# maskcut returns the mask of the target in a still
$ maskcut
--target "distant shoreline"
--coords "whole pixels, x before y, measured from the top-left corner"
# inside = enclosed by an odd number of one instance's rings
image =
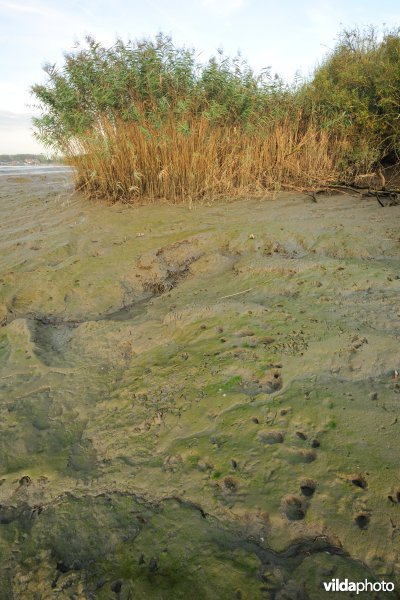
[[[48,157],[42,154],[19,153],[15,154],[0,153],[0,166],[31,166],[54,165],[62,165],[62,158],[55,155]]]
[[[55,163],[50,164],[32,165],[26,165],[22,164],[18,165],[6,165],[0,163],[0,176],[8,175],[37,174],[41,174],[63,172],[68,173],[72,171],[73,167]]]

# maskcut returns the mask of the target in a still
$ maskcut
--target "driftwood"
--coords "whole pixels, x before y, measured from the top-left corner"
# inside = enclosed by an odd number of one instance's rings
[[[384,189],[368,189],[352,185],[342,184],[333,184],[324,186],[307,194],[306,195],[312,198],[313,202],[317,203],[317,194],[330,193],[334,192],[350,194],[357,194],[362,197],[374,197],[382,207],[400,205],[400,189],[392,189],[388,190]]]

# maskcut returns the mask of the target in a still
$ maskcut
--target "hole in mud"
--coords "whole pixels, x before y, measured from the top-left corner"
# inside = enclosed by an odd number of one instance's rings
[[[368,514],[364,513],[359,513],[355,518],[355,522],[357,526],[361,529],[366,529],[368,526],[370,521],[370,517]]]
[[[303,453],[304,462],[308,463],[311,462],[315,461],[317,457],[317,455],[314,451],[310,450]]]
[[[122,581],[119,580],[111,584],[111,592],[112,590],[115,594],[119,594],[121,592],[122,588]]]
[[[228,476],[222,480],[222,482],[224,487],[228,490],[232,492],[236,492],[238,488],[238,483],[236,479],[232,477]]]
[[[367,482],[365,478],[361,475],[357,474],[356,475],[352,475],[350,478],[350,482],[357,487],[361,488],[362,489],[366,489],[367,487]]]
[[[67,573],[70,569],[70,567],[63,562],[61,561],[59,561],[56,566],[57,570],[61,572],[62,573]]]
[[[157,572],[158,568],[158,564],[156,559],[155,558],[151,558],[149,562],[149,571],[150,573],[154,573]]]
[[[310,479],[302,479],[300,483],[300,489],[303,495],[307,497],[312,497],[316,489],[317,484],[314,480]]]
[[[389,493],[388,498],[392,503],[397,504],[395,503],[400,503],[400,490],[397,490],[394,494],[390,494]]]
[[[299,497],[294,495],[284,497],[282,504],[282,509],[285,514],[289,520],[300,520],[304,519],[306,512],[303,500]]]
[[[31,478],[27,475],[24,475],[19,481],[19,485],[22,486],[27,486],[31,484],[32,482]]]

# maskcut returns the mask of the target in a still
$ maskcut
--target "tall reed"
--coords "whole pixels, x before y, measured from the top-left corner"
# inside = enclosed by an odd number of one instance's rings
[[[347,139],[334,140],[328,132],[320,129],[310,121],[305,127],[300,114],[297,120],[285,118],[259,130],[247,132],[236,126],[213,125],[203,116],[193,117],[186,131],[178,130],[172,114],[160,129],[153,129],[149,123],[144,124],[104,121],[100,130],[75,142],[69,153],[69,160],[76,167],[79,187],[91,196],[134,202],[141,198],[152,199],[165,199],[174,203],[183,201],[210,200],[220,197],[233,197],[265,194],[267,190],[288,189],[306,189],[337,180],[340,174],[339,159],[348,144]]]
[[[76,168],[78,186],[90,196],[134,202],[142,198],[175,202],[243,196],[279,189],[307,189],[346,178],[367,170],[389,152],[397,157],[400,144],[400,121],[396,118],[400,88],[397,75],[400,62],[400,37],[398,32],[388,33],[380,43],[374,31],[344,33],[336,48],[316,71],[312,80],[291,87],[265,69],[257,76],[242,58],[230,59],[220,54],[203,65],[197,64],[195,50],[175,47],[170,38],[161,34],[154,39],[125,43],[119,39],[110,49],[90,38],[73,53],[66,55],[63,68],[47,65],[48,82],[31,88],[42,110],[42,116],[35,119],[38,139],[62,153]]]

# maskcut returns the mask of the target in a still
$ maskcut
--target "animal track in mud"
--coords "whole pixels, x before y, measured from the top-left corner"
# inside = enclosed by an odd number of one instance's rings
[[[366,478],[359,474],[354,474],[349,477],[349,480],[353,485],[362,489],[366,489],[367,487],[367,483]]]
[[[263,430],[258,433],[258,437],[261,442],[265,444],[271,445],[272,444],[283,443],[284,441],[284,436],[282,432],[266,430]]]
[[[314,480],[306,478],[307,479],[302,479],[300,482],[300,489],[302,494],[307,497],[311,497],[313,496],[317,486],[317,484]]]
[[[367,513],[364,512],[357,514],[354,519],[355,524],[361,529],[366,529],[368,526],[370,522],[370,515]]]
[[[283,498],[282,503],[282,509],[284,513],[289,520],[300,520],[304,519],[306,512],[306,504],[303,498],[293,495],[288,495]]]
[[[396,504],[400,504],[400,489],[397,489],[395,492],[388,495],[388,499],[393,503]]]
[[[48,315],[29,313],[21,314],[8,310],[2,320],[2,324],[7,324],[18,318],[27,318],[31,332],[36,354],[47,366],[59,366],[63,361],[67,345],[74,335],[74,331],[80,324],[105,320],[112,321],[127,321],[133,319],[146,311],[146,305],[153,297],[161,295],[176,287],[178,283],[189,275],[191,264],[205,253],[197,247],[196,241],[185,240],[160,249],[145,258],[139,257],[136,267],[138,271],[145,271],[145,275],[139,276],[142,291],[137,295],[136,299],[114,310],[96,316],[67,319],[57,315]],[[132,291],[123,280],[120,285],[126,290],[128,296]]]
[[[57,364],[63,360],[64,351],[66,346],[73,336],[74,329],[78,326],[78,323],[70,322],[66,322],[58,324],[47,323],[44,319],[37,318],[30,321],[29,325],[32,333],[32,341],[35,347],[35,352],[45,365],[50,366]]]
[[[138,278],[144,292],[149,292],[153,296],[158,296],[175,288],[180,281],[188,276],[190,272],[190,265],[203,256],[206,252],[201,248],[202,242],[201,238],[194,238],[186,240],[180,241],[139,257],[135,266],[135,276]]]

